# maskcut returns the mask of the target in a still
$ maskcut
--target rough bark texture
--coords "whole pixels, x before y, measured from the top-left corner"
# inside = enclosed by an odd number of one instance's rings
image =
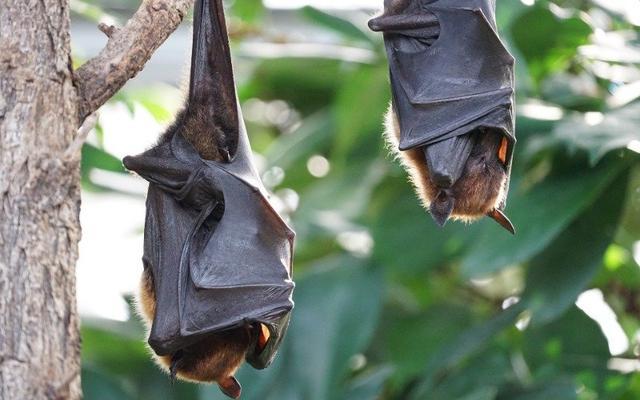
[[[107,30],[109,38],[108,43],[98,56],[83,64],[75,73],[75,80],[80,98],[79,113],[80,121],[96,110],[118,91],[125,83],[143,69],[144,65],[155,51],[178,26],[195,0],[144,0],[138,10],[122,29],[112,29],[108,27],[102,27],[102,31]]]
[[[79,159],[87,128],[76,130],[80,122],[110,98],[128,80],[141,70],[154,51],[179,24],[194,0],[144,0],[139,10],[123,29],[102,28],[111,35],[107,47],[73,75],[70,58],[69,21],[68,0],[0,0],[0,399],[77,399],[81,397],[80,380],[80,338],[75,292],[75,267],[81,233],[79,224],[80,194]]]
[[[80,399],[79,330],[75,292],[75,266],[78,254],[80,193],[79,180],[79,151],[72,154],[65,153],[73,142],[77,127],[77,94],[72,82],[70,55],[68,0],[2,0],[0,7],[0,399]]]

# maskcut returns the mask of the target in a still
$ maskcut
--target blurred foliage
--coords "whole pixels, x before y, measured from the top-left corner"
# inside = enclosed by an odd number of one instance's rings
[[[518,59],[518,139],[508,211],[519,232],[512,238],[489,220],[468,226],[454,222],[439,230],[418,203],[401,167],[388,157],[381,138],[382,120],[389,98],[387,67],[380,36],[369,33],[361,17],[358,23],[308,7],[297,12],[313,28],[328,31],[343,55],[355,51],[372,53],[371,62],[356,62],[348,58],[295,55],[276,59],[242,59],[253,66],[249,75],[241,80],[239,90],[255,152],[263,156],[264,178],[297,229],[295,310],[289,334],[273,367],[261,372],[244,367],[238,377],[244,385],[244,399],[347,399],[544,400],[640,399],[640,375],[628,373],[637,368],[640,297],[640,272],[633,253],[640,240],[640,100],[640,40],[636,5],[623,1],[537,1],[530,7],[518,1],[499,1],[498,16],[502,36]],[[177,383],[173,385],[152,364],[143,344],[143,331],[135,320],[126,323],[86,320],[83,329],[83,383],[86,399],[223,399],[217,388]],[[599,289],[616,315],[630,343],[626,352],[612,356],[601,328],[574,302],[587,289]],[[119,162],[98,146],[86,146],[83,155],[83,177],[88,188],[91,168],[122,172]],[[230,13],[242,22],[260,27],[266,14],[259,1],[235,1]],[[168,113],[153,95],[139,98],[124,92],[112,101],[141,104],[165,123]],[[312,158],[325,166],[318,171]]]

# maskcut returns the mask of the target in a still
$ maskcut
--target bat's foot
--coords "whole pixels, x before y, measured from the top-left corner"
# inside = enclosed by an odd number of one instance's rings
[[[241,395],[241,390],[242,392],[241,386],[237,379],[233,376],[230,376],[218,381],[219,389],[227,396],[234,399],[238,399]]]

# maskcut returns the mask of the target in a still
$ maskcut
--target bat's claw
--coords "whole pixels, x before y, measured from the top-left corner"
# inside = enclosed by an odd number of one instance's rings
[[[491,218],[499,224],[513,235],[516,233],[515,228],[511,221],[509,219],[501,210],[495,209],[486,215]]]
[[[219,387],[222,392],[227,396],[231,398],[236,399],[240,398],[242,389],[240,384],[237,379],[233,375],[223,379],[218,382]]]

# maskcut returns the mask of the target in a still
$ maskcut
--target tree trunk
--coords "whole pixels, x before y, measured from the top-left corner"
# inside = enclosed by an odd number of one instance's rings
[[[68,0],[2,0],[0,7],[0,399],[80,399],[79,327],[75,293],[75,266],[78,254],[80,193],[79,166],[79,145],[73,145],[78,120],[76,91],[73,85],[70,57]]]

